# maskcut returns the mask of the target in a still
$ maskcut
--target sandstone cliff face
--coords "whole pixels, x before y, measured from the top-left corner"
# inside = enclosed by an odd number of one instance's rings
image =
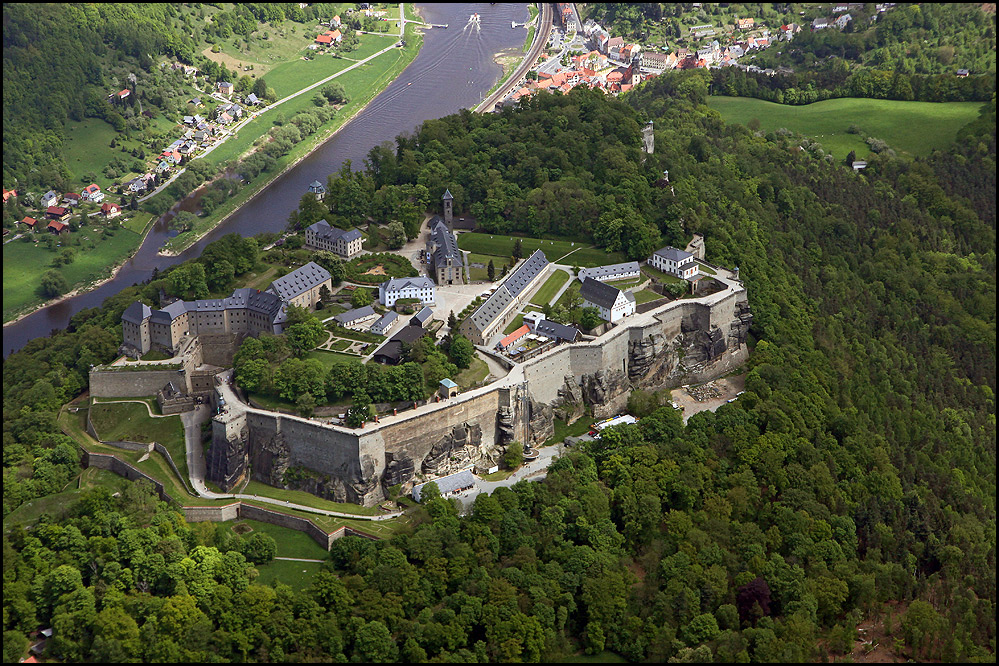
[[[466,423],[455,427],[435,444],[422,463],[422,471],[426,474],[446,475],[481,463],[484,458],[490,458],[492,451],[495,447],[488,444],[484,446],[482,439],[482,430],[479,425]]]

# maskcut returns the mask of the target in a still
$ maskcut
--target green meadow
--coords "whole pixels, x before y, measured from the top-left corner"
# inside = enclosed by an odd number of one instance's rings
[[[784,105],[751,98],[713,96],[708,99],[708,105],[719,112],[727,123],[747,124],[754,119],[759,121],[761,130],[765,132],[786,128],[815,140],[838,159],[843,159],[853,149],[859,159],[871,155],[864,137],[874,137],[884,140],[898,153],[916,157],[926,156],[934,149],[941,149],[952,143],[959,129],[976,118],[981,107],[979,102],[934,103],[848,98],[832,99],[801,106]],[[861,128],[861,134],[847,133],[852,124]]]

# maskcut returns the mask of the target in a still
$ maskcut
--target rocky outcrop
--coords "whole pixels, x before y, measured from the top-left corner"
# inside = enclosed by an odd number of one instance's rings
[[[592,408],[594,416],[601,417],[618,409],[620,400],[615,400],[632,389],[632,384],[627,375],[622,371],[615,371],[598,370],[595,374],[582,376],[582,390],[584,402]]]
[[[260,442],[253,449],[251,465],[253,479],[278,487],[284,487],[284,479],[290,463],[290,450],[282,434],[276,434]]]
[[[552,406],[536,401],[532,397],[529,401],[530,414],[529,427],[530,439],[536,444],[541,444],[554,436],[554,410]]]
[[[244,427],[239,437],[228,440],[221,439],[213,442],[207,452],[206,459],[206,473],[208,479],[218,485],[221,490],[228,492],[243,480],[246,473],[249,460],[246,431]]]
[[[346,466],[333,475],[323,475],[303,467],[287,469],[280,483],[274,485],[288,489],[305,491],[322,498],[341,503],[354,503],[366,506],[372,506],[384,499],[384,493],[375,474],[375,464],[368,456],[360,460],[361,472],[361,479],[351,479]]]
[[[456,426],[434,445],[423,461],[422,473],[442,476],[475,466],[480,467],[488,467],[497,462],[502,454],[501,447],[482,442],[482,429],[478,424],[464,424]]]
[[[567,374],[564,378],[563,386],[558,389],[558,398],[553,404],[554,416],[569,424],[574,423],[585,414],[585,405],[582,390],[572,374]]]

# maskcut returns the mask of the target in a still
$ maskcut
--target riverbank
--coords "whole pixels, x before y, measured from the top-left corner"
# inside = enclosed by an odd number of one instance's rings
[[[251,201],[267,187],[333,138],[358,115],[413,62],[422,47],[423,37],[420,27],[407,22],[404,35],[406,46],[401,48],[394,47],[378,57],[385,59],[395,58],[383,71],[370,78],[374,61],[350,71],[343,71],[348,76],[332,79],[342,82],[351,99],[328,123],[277,161],[273,171],[261,174],[209,215],[199,218],[192,231],[182,234],[167,242],[167,249],[157,253],[163,256],[177,256],[197,243]],[[76,280],[70,283],[71,290],[56,298],[43,301],[36,297],[4,314],[4,327],[14,324],[36,312],[98,288],[114,279],[145,243],[161,216],[155,216],[145,227],[136,242],[132,243],[109,262],[110,272],[97,279]],[[168,210],[175,212],[180,201],[174,201]],[[199,186],[199,190],[212,184],[208,182]],[[284,113],[290,112],[279,107],[278,111]],[[252,147],[240,157],[252,151]]]
[[[18,306],[10,312],[5,310],[3,326],[5,328],[18,322],[41,309],[56,305],[78,295],[98,288],[114,279],[143,243],[155,225],[158,218],[154,217],[146,223],[133,248],[119,260],[110,266],[110,274],[102,277],[94,278],[90,277],[75,281],[68,292],[55,298],[44,301],[30,301],[22,306]],[[125,229],[121,229],[117,233],[136,233]]]
[[[373,84],[366,87],[359,98],[352,96],[350,101],[339,110],[337,115],[311,137],[295,146],[289,153],[278,160],[274,171],[262,173],[211,214],[199,219],[194,228],[168,241],[157,253],[161,256],[171,257],[177,256],[199,241],[250,202],[267,187],[333,138],[358,115],[413,62],[420,50],[423,40],[419,27],[407,22],[404,39],[407,45],[396,51],[402,55]],[[240,155],[239,160],[254,151],[250,150]],[[353,92],[348,85],[343,85],[349,94]],[[342,74],[349,74],[346,69]]]

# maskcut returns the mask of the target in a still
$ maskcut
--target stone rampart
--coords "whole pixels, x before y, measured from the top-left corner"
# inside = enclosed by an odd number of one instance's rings
[[[142,472],[128,463],[110,454],[95,453],[83,450],[82,465],[86,467],[94,467],[110,471],[131,481],[143,479],[151,483],[162,501],[172,502],[173,498],[165,491],[163,484]]]
[[[143,397],[154,395],[168,383],[173,382],[174,386],[186,394],[190,392],[187,375],[184,369],[159,369],[151,365],[146,369],[135,369],[136,366],[126,366],[119,369],[106,369],[96,368],[90,371],[90,394],[95,397]]]

